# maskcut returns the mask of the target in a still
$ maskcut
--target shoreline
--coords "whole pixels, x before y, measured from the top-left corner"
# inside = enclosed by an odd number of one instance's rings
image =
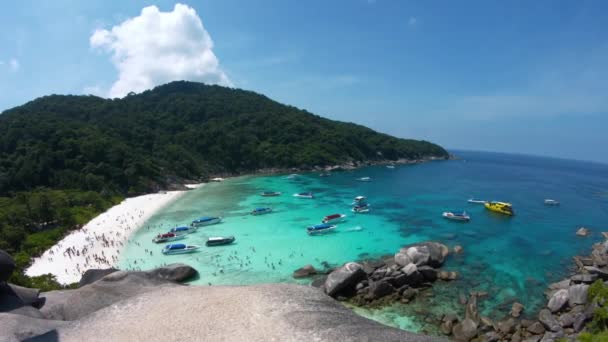
[[[177,191],[165,191],[128,198],[95,217],[81,228],[70,233],[41,255],[33,259],[31,264],[25,271],[26,276],[38,276],[46,274],[53,274],[61,285],[67,285],[79,281],[85,270],[115,267],[118,265],[119,255],[129,239],[150,217],[163,208],[176,200],[190,190],[179,190]],[[202,186],[206,183],[187,184],[184,186],[191,190]]]

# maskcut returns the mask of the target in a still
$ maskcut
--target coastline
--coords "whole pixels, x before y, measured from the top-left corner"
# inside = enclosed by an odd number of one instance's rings
[[[72,232],[46,251],[39,257],[34,258],[31,265],[24,271],[27,276],[38,276],[46,274],[53,274],[58,282],[65,285],[79,281],[83,273],[87,270],[113,267],[117,267],[119,254],[130,237],[135,232],[154,214],[183,195],[189,190],[181,190],[177,191],[161,191],[157,193],[128,198],[97,216],[81,228]],[[205,183],[184,185],[190,189],[196,189]]]

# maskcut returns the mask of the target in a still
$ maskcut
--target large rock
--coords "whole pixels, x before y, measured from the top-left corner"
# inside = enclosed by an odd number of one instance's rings
[[[198,274],[197,270],[190,266],[182,263],[174,263],[169,265],[165,266],[149,271],[153,275],[158,277],[158,278],[175,282],[181,283],[189,280]]]
[[[358,315],[315,288],[290,284],[274,284],[251,286],[169,286],[139,295],[107,307],[74,323],[57,328],[53,335],[54,340],[63,342],[82,341],[256,341],[404,341],[419,342],[444,340],[436,337],[419,335],[386,326]]]
[[[508,318],[508,319],[498,322],[498,329],[501,333],[505,335],[513,333],[515,329],[515,320],[512,318]]]
[[[590,284],[597,280],[598,278],[597,274],[578,274],[576,275],[575,275],[570,278],[573,283],[583,283]]]
[[[560,324],[557,320],[548,309],[542,309],[539,313],[538,317],[540,322],[543,324],[546,329],[554,332],[561,331],[562,329]]]
[[[0,313],[0,341],[14,342],[21,341],[28,338],[46,333],[64,325],[68,322],[57,321],[30,317],[25,315],[8,313]]]
[[[524,310],[524,305],[518,302],[516,302],[512,304],[512,308],[510,313],[511,315],[511,316],[516,318],[520,316],[522,311]]]
[[[397,252],[394,257],[395,263],[401,266],[405,266],[412,263],[412,260],[406,253],[402,252]]]
[[[335,296],[342,291],[353,288],[362,279],[366,278],[366,274],[361,265],[357,263],[350,262],[330,273],[327,278],[324,285],[326,293],[331,296]]]
[[[568,293],[568,302],[571,308],[576,305],[581,304],[583,305],[587,303],[587,297],[588,293],[589,285],[583,284],[577,284],[579,285],[574,285],[569,288]]]
[[[600,278],[605,281],[608,280],[608,269],[604,268],[600,268],[592,266],[584,266],[584,269],[590,274],[594,274],[598,276]]]
[[[474,338],[477,334],[477,323],[470,319],[466,319],[460,322],[453,326],[452,332],[453,336],[456,341],[469,341]]]
[[[391,294],[395,292],[395,288],[385,280],[379,280],[381,281],[371,283],[369,286],[369,291],[366,297],[371,300],[375,300]]]
[[[564,313],[559,317],[559,321],[562,327],[566,328],[571,326],[573,325],[575,320],[575,316],[573,314],[569,313]]]
[[[545,333],[545,328],[542,323],[538,322],[535,322],[526,328],[530,333],[537,335],[541,335]]]
[[[302,267],[298,269],[293,272],[293,278],[297,279],[309,277],[313,275],[317,274],[317,270],[313,266],[309,264]]]
[[[79,287],[81,287],[92,283],[102,278],[107,275],[117,271],[119,270],[115,268],[109,268],[107,269],[89,269],[85,271],[81,278],[79,282]]]
[[[563,308],[568,301],[569,299],[569,290],[563,289],[561,289],[554,293],[551,297],[547,305],[550,311],[554,313],[557,312]]]
[[[477,298],[475,295],[471,295],[466,305],[465,314],[465,318],[473,321],[477,324],[479,324],[480,320],[480,318],[477,305]]]
[[[422,266],[427,265],[433,267],[441,267],[446,257],[449,253],[449,249],[447,246],[437,242],[423,242],[420,243],[409,245],[402,248],[398,254],[404,254],[409,256],[410,260],[418,266]],[[397,263],[397,254],[395,260]]]
[[[438,276],[438,271],[435,269],[429,266],[421,266],[417,268],[419,272],[424,276],[425,281],[432,282],[436,281]]]
[[[3,250],[0,250],[0,282],[7,281],[16,267],[15,263],[12,257],[7,253]]]
[[[581,227],[576,231],[576,235],[585,237],[589,235],[590,232],[588,228],[582,227]]]

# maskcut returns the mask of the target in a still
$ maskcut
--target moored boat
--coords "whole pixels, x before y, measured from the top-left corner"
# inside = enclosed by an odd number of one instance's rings
[[[443,212],[442,216],[447,219],[457,221],[466,222],[470,221],[470,216],[465,212]]]
[[[168,233],[183,234],[188,234],[192,233],[196,231],[198,227],[192,226],[178,226],[180,227],[175,227],[171,229],[170,230]]]
[[[206,246],[210,247],[213,246],[227,245],[232,243],[236,240],[234,236],[229,236],[227,237],[209,237],[207,241],[206,242]]]
[[[483,204],[487,202],[488,201],[472,198],[468,200],[468,203]]]
[[[307,227],[306,229],[308,234],[310,235],[323,234],[331,231],[335,229],[337,226],[324,223],[324,224],[315,225]]]
[[[168,244],[170,245],[167,245],[163,248],[162,253],[166,255],[181,254],[190,253],[195,251],[199,249],[201,247],[197,245],[174,244]]]
[[[215,217],[205,216],[192,221],[191,226],[196,227],[206,226],[216,224],[221,222],[223,218],[219,217]]]
[[[560,202],[556,200],[550,199],[545,199],[544,202],[545,205],[552,206],[556,206],[560,205]]]
[[[326,216],[323,218],[322,223],[333,223],[342,222],[346,216],[347,215],[341,214],[334,214]]]
[[[312,199],[314,198],[314,196],[312,192],[302,192],[304,193],[299,193],[292,195],[295,197],[301,198]]]
[[[173,233],[165,233],[163,234],[158,234],[152,241],[156,243],[160,243],[169,242],[185,238],[185,234]]]
[[[356,196],[352,204],[354,205],[361,204],[365,203],[366,201],[366,197],[364,196]]]
[[[492,201],[484,203],[484,205],[488,210],[503,214],[506,215],[511,216],[515,215],[511,203],[503,202]]]
[[[272,208],[268,207],[259,207],[261,208],[256,208],[250,213],[255,216],[258,215],[266,214],[272,212]]]
[[[357,213],[366,213],[370,211],[370,205],[368,204],[360,204],[353,206],[353,208],[351,210],[352,212]]]
[[[270,191],[265,191],[261,193],[261,196],[266,197],[270,197],[279,196],[283,193],[280,192]]]

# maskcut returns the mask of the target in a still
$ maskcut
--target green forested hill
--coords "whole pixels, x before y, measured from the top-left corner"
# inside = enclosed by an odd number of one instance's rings
[[[398,139],[355,124],[332,121],[293,107],[283,105],[253,92],[189,82],[173,82],[143,93],[113,100],[90,96],[46,96],[0,114],[0,248],[14,255],[20,270],[26,268],[32,257],[41,254],[64,236],[119,201],[125,196],[153,190],[179,179],[197,180],[214,173],[240,173],[265,168],[309,167],[331,165],[349,161],[363,161],[405,158],[447,157],[447,151],[429,142]],[[18,271],[11,280],[15,283],[48,290],[60,287],[51,276],[28,278]]]
[[[308,167],[335,164],[351,160],[361,161],[365,160],[430,157],[444,157],[448,155],[443,148],[425,141],[398,139],[355,124],[332,121],[290,106],[283,105],[253,92],[190,82],[173,82],[140,94],[112,100],[89,96],[46,96],[6,111],[0,117],[0,186],[0,195],[17,190],[28,190],[40,186],[126,193],[147,191],[157,184],[163,185],[167,176],[196,179],[206,174],[223,172],[238,173],[264,168]]]

